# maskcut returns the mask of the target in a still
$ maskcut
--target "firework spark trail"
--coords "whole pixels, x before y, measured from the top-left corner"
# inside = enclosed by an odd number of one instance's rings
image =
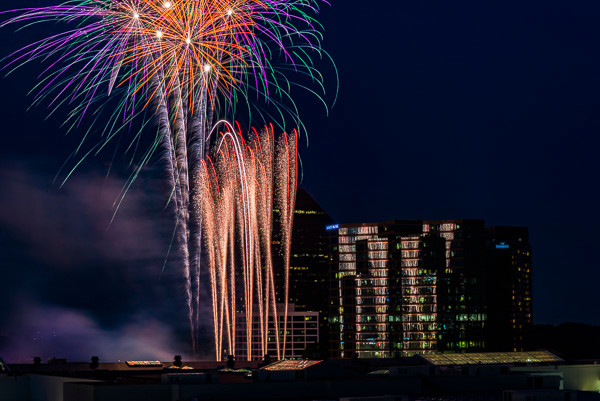
[[[235,334],[236,326],[236,315],[237,311],[236,306],[237,305],[236,300],[237,296],[236,291],[235,250],[235,244],[236,246],[235,237],[234,210],[232,210],[229,214],[229,218],[232,223],[229,224],[230,228],[229,233],[229,256],[230,270],[229,268],[230,276],[229,275],[230,283],[229,289],[230,293],[230,304],[232,316],[232,329]],[[233,354],[234,356],[236,351],[235,346],[235,342],[234,340],[230,348],[232,356]]]
[[[215,256],[209,263],[211,271],[211,289],[217,350],[223,350],[223,343],[227,342],[229,353],[235,352],[236,314],[235,297],[243,293],[244,300],[243,311],[245,315],[245,344],[248,360],[252,359],[258,349],[264,355],[269,352],[269,325],[273,324],[275,331],[274,340],[278,358],[283,356],[276,308],[271,233],[273,217],[274,181],[285,183],[285,191],[277,191],[278,202],[283,202],[285,196],[295,196],[296,172],[296,136],[289,138],[284,134],[275,146],[273,128],[266,127],[260,134],[251,134],[248,142],[244,141],[239,131],[224,132],[214,153],[215,173],[204,167],[198,181],[203,193],[194,200],[194,206],[200,208],[204,221],[204,237],[209,257]],[[289,232],[282,237],[283,249],[287,249],[283,256],[289,261],[289,250],[292,210],[291,214],[287,212],[284,226]],[[263,332],[258,337],[258,348],[253,349],[257,336],[252,336],[255,323]],[[294,199],[287,199],[284,206],[293,209]]]
[[[192,143],[190,147],[192,154],[190,159],[198,162],[192,167],[192,177],[198,177],[203,166],[202,162],[205,155],[206,134],[207,96],[207,91],[205,87],[202,87],[198,101],[199,105],[199,112],[194,114],[191,118],[190,131],[191,138],[196,138],[195,143]],[[201,270],[202,272],[201,257],[203,228],[202,213],[195,208],[190,209],[191,219],[195,224],[194,234],[192,239],[194,248],[199,251],[194,254],[192,273],[194,274],[193,281],[194,279],[193,291],[195,291],[195,316],[193,328],[197,330],[200,325],[200,295],[202,290],[201,285]],[[190,196],[193,197],[202,189],[198,186],[192,185]],[[198,333],[194,340],[198,342]],[[208,124],[212,123],[208,120]]]
[[[197,328],[194,323],[193,284],[193,274],[191,270],[190,256],[190,248],[189,191],[188,152],[187,143],[188,145],[187,132],[183,104],[182,89],[177,82],[172,93],[171,115],[174,116],[173,128],[175,132],[173,135],[174,141],[176,168],[179,186],[179,201],[181,205],[178,221],[180,225],[179,234],[180,251],[183,261],[186,297],[186,301],[188,308],[188,316],[190,324],[192,340],[193,353],[196,354]],[[173,79],[178,81],[178,76]]]
[[[261,334],[265,332],[265,327],[263,326],[264,312],[264,296],[262,274],[262,268],[261,241],[258,211],[261,193],[258,179],[260,173],[259,158],[255,152],[256,146],[256,141],[251,137],[249,142],[253,145],[249,147],[248,151],[250,158],[247,160],[250,160],[248,168],[251,172],[251,182],[250,189],[252,225],[254,228],[252,238],[254,249],[254,260],[253,273],[256,283],[255,287],[256,291],[255,297],[257,303],[258,317],[258,325]],[[261,337],[261,351],[262,355],[266,355],[266,348],[264,342]],[[253,321],[253,329],[255,324]]]
[[[230,352],[234,351],[236,298],[233,282],[224,299],[220,289],[227,281],[235,281],[233,247],[240,245],[243,268],[246,312],[252,315],[256,304],[263,329],[267,327],[269,313],[276,316],[274,272],[261,266],[272,264],[271,250],[266,245],[272,222],[273,185],[266,182],[273,174],[274,133],[256,134],[254,143],[246,143],[239,129],[229,128],[226,174],[206,156],[216,138],[209,131],[217,114],[225,117],[239,114],[238,104],[248,103],[247,120],[254,114],[271,116],[268,106],[281,116],[280,127],[286,126],[285,115],[291,117],[295,126],[303,127],[290,92],[292,87],[307,88],[288,80],[286,73],[291,71],[312,81],[324,92],[324,83],[311,58],[311,52],[319,58],[329,57],[321,48],[321,27],[314,17],[322,0],[156,0],[71,0],[57,5],[4,12],[17,14],[0,23],[0,28],[14,23],[26,26],[44,22],[61,22],[67,29],[26,46],[7,57],[3,69],[9,73],[27,63],[42,62],[46,64],[33,89],[35,106],[47,101],[52,115],[61,107],[72,107],[65,122],[69,131],[81,126],[85,116],[93,116],[85,135],[73,154],[75,165],[66,177],[89,155],[99,152],[112,140],[137,129],[128,148],[135,149],[130,163],[137,166],[131,176],[132,182],[157,149],[162,149],[170,187],[169,201],[175,212],[175,240],[181,259],[193,351],[197,349],[200,320],[201,271],[207,269],[213,305],[223,305],[213,317],[216,352],[219,360],[225,332]],[[159,133],[138,164],[134,160],[144,129],[152,119],[157,122]],[[84,143],[100,124],[100,142],[88,151],[83,150]],[[197,208],[192,199],[201,198],[207,190],[214,193]],[[201,266],[203,243],[209,257],[207,266]],[[116,203],[117,208],[131,185],[129,181]],[[232,189],[228,192],[219,187],[219,179]],[[224,208],[232,210],[227,217],[218,211]],[[222,226],[230,227],[217,235],[214,230]],[[99,117],[106,112],[110,115],[106,122]],[[238,243],[234,238],[240,229],[242,234]],[[230,241],[221,242],[221,234]]]
[[[291,241],[296,196],[297,180],[297,132],[294,130],[294,135],[290,136],[284,133],[283,138],[278,145],[279,148],[276,157],[276,161],[277,169],[275,178],[276,182],[276,203],[280,209],[279,222],[281,230],[281,248],[283,255],[284,283],[284,330],[282,356],[285,357],[287,332],[288,303],[289,297],[289,272]]]
[[[274,133],[272,126],[266,129],[259,135],[254,131],[255,142],[259,157],[258,160],[260,169],[257,178],[257,185],[261,192],[258,204],[257,214],[258,220],[258,233],[262,247],[265,266],[272,266],[271,230],[273,217],[272,211],[273,199],[273,159],[274,155],[273,140]],[[271,277],[272,269],[266,268],[264,272],[263,284],[264,286],[264,301],[266,304],[264,308],[261,325],[263,335],[262,344],[266,344],[268,337],[268,324],[269,308],[271,301]],[[279,359],[279,336],[276,335],[277,356]],[[279,334],[278,322],[279,321],[275,320],[275,332]],[[266,355],[266,348],[262,353]]]
[[[189,248],[188,244],[189,232],[187,225],[188,219],[188,210],[189,194],[186,199],[186,184],[187,178],[182,171],[187,165],[187,161],[182,162],[181,158],[187,153],[181,151],[181,137],[183,128],[179,127],[180,130],[179,135],[171,135],[171,126],[169,120],[169,106],[166,98],[157,99],[158,105],[159,124],[161,132],[163,132],[163,142],[167,164],[167,171],[169,172],[172,191],[175,201],[176,224],[181,252],[183,256],[184,273],[186,294],[186,302],[189,312],[190,328],[192,340],[192,347],[195,355],[197,342],[197,325],[194,324],[193,315],[193,292],[189,262]],[[174,143],[174,139],[179,140],[180,144]],[[182,181],[185,180],[183,189],[182,187]],[[160,81],[156,85],[161,85]]]
[[[215,355],[219,358],[221,346],[219,342],[218,329],[216,322],[218,321],[215,305],[217,305],[216,256],[215,238],[217,225],[216,216],[216,202],[215,198],[219,193],[219,188],[217,187],[216,174],[212,161],[209,159],[206,161],[202,159],[200,170],[196,180],[203,196],[197,196],[195,199],[196,205],[202,215],[204,227],[204,237],[209,264],[209,278],[213,316],[213,326],[215,342]]]

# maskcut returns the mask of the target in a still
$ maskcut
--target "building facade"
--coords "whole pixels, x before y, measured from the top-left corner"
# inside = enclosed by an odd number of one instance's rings
[[[309,357],[314,358],[327,356],[328,348],[328,305],[329,273],[328,240],[326,229],[333,221],[309,194],[303,189],[299,187],[296,198],[290,254],[288,291],[288,323],[285,358],[294,358]],[[278,307],[279,344],[283,345],[283,305],[285,301],[285,270],[279,223],[279,209],[273,210],[272,254],[275,277],[275,296]],[[274,358],[278,356],[275,323],[270,321],[268,331],[268,349],[261,349],[261,329],[259,317],[255,316],[252,331],[253,354],[250,359],[261,359],[267,354]],[[248,359],[245,319],[244,310],[238,310],[236,324],[235,357],[241,360]],[[237,305],[244,306],[244,300],[239,297]],[[241,274],[237,274],[237,280],[242,280]]]
[[[487,301],[485,283],[486,270],[485,261],[485,229],[484,222],[480,220],[443,220],[441,221],[424,221],[423,226],[423,235],[441,238],[445,243],[445,267],[438,272],[438,346],[437,351],[471,352],[485,350],[487,346],[484,331],[487,318],[486,305]]]
[[[329,289],[329,267],[327,227],[334,222],[305,189],[299,188],[297,193],[292,232],[292,239],[289,272],[289,297],[288,302],[294,303],[297,311],[313,311],[319,313],[319,332],[320,338],[317,345],[312,345],[310,351],[312,358],[321,358],[327,356],[328,334],[328,316],[329,310],[327,302]],[[284,289],[284,279],[282,261],[279,240],[279,234],[275,232],[273,248],[275,268],[277,275],[276,289]],[[277,302],[283,303],[285,295],[283,291],[277,290]],[[278,211],[275,211],[275,218],[278,219]]]
[[[530,330],[533,321],[532,302],[532,263],[531,246],[529,242],[528,229],[524,227],[488,227],[487,232],[487,252],[488,284],[486,290],[489,299],[488,306],[488,314],[495,318],[488,321],[487,332],[490,351],[523,351],[527,340],[526,337]]]
[[[390,357],[395,347],[401,340],[401,318],[393,321],[390,298],[390,288],[395,284],[390,279],[390,272],[396,272],[393,266],[399,254],[397,250],[400,239],[404,236],[415,235],[421,231],[421,223],[414,221],[392,221],[383,223],[348,225],[335,225],[330,228],[330,355],[334,357]]]
[[[485,227],[482,220],[443,220],[439,221],[396,221],[367,224],[342,224],[329,226],[330,268],[330,356],[335,357],[375,357],[406,356],[431,352],[471,352],[497,348],[493,333],[497,321],[497,301],[502,293],[502,321],[511,337],[511,344],[522,340],[523,334],[531,320],[531,272],[530,247],[522,231],[517,230],[515,235],[509,235],[509,231]],[[497,242],[522,244],[513,246],[508,259],[495,246]],[[488,327],[490,315],[495,317],[494,323]]]
[[[394,355],[409,355],[434,351],[438,349],[438,333],[439,329],[438,320],[438,280],[445,266],[444,249],[444,241],[436,237],[415,235],[397,238],[393,244],[395,256],[392,257],[393,263],[390,270],[390,313],[389,320],[391,325],[392,343],[392,350]]]
[[[236,313],[235,356],[237,360],[261,360],[267,355],[277,360],[278,355],[287,359],[305,359],[305,351],[319,342],[319,312],[299,311],[295,309],[295,305],[291,302],[288,306],[287,321],[287,329],[285,329],[285,308],[283,304],[277,304],[277,320],[270,317],[268,323],[266,348],[261,348],[261,337],[263,333],[260,328],[260,316],[256,313],[253,318],[251,342],[252,346],[252,355],[248,356],[248,346],[247,342],[245,313]],[[285,340],[285,354],[283,354],[283,344]],[[279,341],[277,341],[276,333],[279,333]],[[286,334],[284,339],[284,329]]]

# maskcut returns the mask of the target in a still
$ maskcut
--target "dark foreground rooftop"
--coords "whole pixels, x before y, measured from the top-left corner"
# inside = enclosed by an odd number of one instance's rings
[[[0,401],[198,401],[248,401],[252,400],[295,401],[390,401],[394,400],[411,401],[423,400],[434,401],[600,401],[600,365],[566,365],[561,359],[550,353],[543,351],[534,353],[507,353],[430,355],[407,358],[282,361],[269,364],[243,361],[213,362],[182,362],[178,367],[172,362],[146,361],[133,361],[118,363],[74,363],[54,359],[46,363],[7,365],[7,371],[0,374]]]

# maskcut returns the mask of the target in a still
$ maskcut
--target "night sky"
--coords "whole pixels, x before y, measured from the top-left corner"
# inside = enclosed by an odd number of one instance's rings
[[[534,253],[534,322],[556,324],[567,321],[600,324],[596,289],[600,276],[596,228],[600,226],[596,183],[600,125],[600,4],[596,1],[402,1],[368,2],[353,0],[333,0],[331,7],[323,6],[320,19],[325,27],[324,47],[331,53],[339,71],[339,98],[328,117],[311,96],[299,95],[298,103],[310,134],[302,147],[303,185],[335,220],[341,223],[413,218],[484,218],[488,225],[528,225]],[[29,66],[0,81],[2,130],[0,152],[0,357],[22,361],[36,353],[86,359],[93,353],[105,360],[137,357],[166,359],[188,352],[183,295],[175,255],[167,256],[173,223],[166,201],[164,176],[158,163],[149,166],[132,188],[111,224],[114,204],[131,170],[127,157],[109,150],[86,161],[63,187],[54,178],[80,140],[79,131],[66,135],[62,115],[48,117],[44,106],[27,111],[32,99],[27,95],[41,66]],[[15,34],[13,27],[0,30],[0,54],[5,55],[43,34],[38,27]],[[323,62],[331,99],[336,86],[332,68]],[[32,0],[20,2],[20,6],[48,4]]]

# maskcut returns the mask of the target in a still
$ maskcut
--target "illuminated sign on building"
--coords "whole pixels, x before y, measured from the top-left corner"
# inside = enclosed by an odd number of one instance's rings
[[[330,225],[326,226],[326,230],[328,231],[333,230],[335,230],[339,228],[339,224],[333,224],[335,225]]]
[[[496,249],[509,249],[509,245],[504,242],[499,243],[501,244],[496,244]]]

